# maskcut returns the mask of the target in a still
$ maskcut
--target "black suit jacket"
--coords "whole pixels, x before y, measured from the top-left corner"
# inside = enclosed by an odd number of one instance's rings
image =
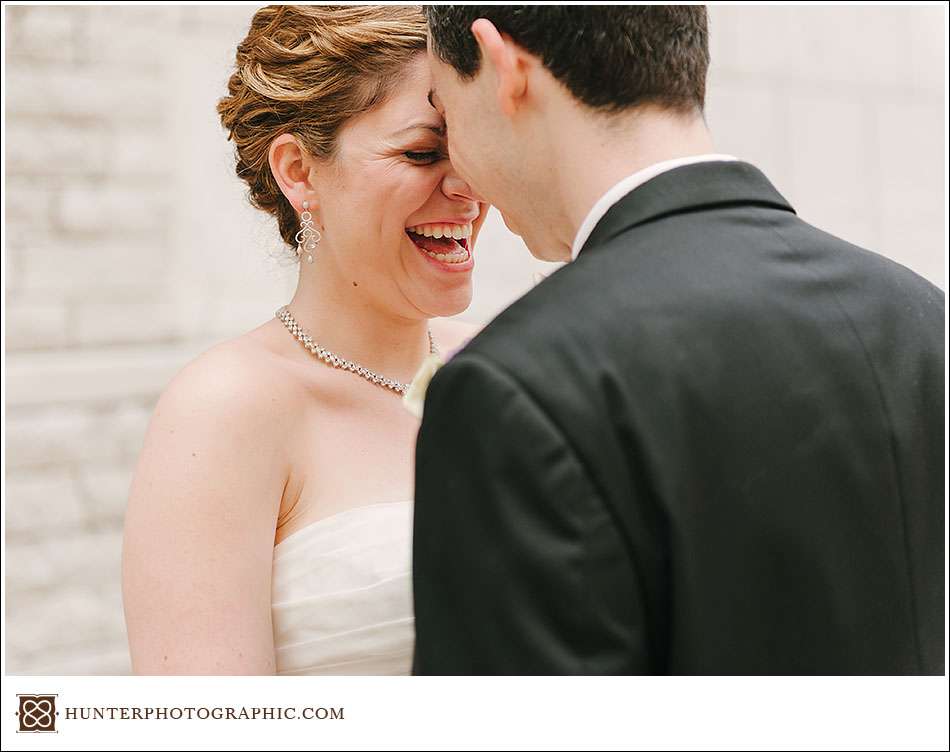
[[[428,389],[418,441],[413,560],[417,639],[415,674],[942,674],[944,669],[944,294],[912,271],[804,223],[758,169],[738,161],[683,166],[650,180],[615,205],[599,223],[579,255],[502,313],[436,374]]]

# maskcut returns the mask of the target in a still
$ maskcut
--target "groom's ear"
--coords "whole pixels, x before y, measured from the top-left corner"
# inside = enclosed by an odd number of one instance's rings
[[[489,20],[482,18],[473,22],[471,29],[479,48],[483,65],[491,70],[487,71],[494,76],[496,87],[496,94],[500,108],[508,116],[513,115],[520,105],[527,88],[527,77],[526,62],[523,51],[508,35],[502,35]]]

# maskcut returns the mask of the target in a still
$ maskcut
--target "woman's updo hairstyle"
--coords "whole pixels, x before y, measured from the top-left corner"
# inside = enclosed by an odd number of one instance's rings
[[[256,11],[247,36],[237,47],[236,68],[228,83],[228,95],[220,100],[216,109],[237,150],[236,174],[248,184],[251,204],[276,216],[283,241],[296,248],[295,235],[299,229],[296,211],[282,194],[268,164],[268,150],[273,139],[285,133],[292,133],[311,155],[328,160],[334,156],[338,131],[347,120],[371,109],[384,100],[398,80],[399,69],[426,48],[427,28],[419,6],[273,6]]]

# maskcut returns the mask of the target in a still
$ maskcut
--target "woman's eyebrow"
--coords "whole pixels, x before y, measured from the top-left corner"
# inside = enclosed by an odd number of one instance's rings
[[[444,135],[444,126],[435,124],[429,121],[413,123],[395,132],[393,135],[400,135],[408,131],[420,129],[423,130],[428,130],[440,136],[440,137]]]

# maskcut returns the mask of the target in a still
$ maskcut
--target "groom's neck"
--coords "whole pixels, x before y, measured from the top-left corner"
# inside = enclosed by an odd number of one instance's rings
[[[598,199],[617,183],[638,171],[667,160],[713,152],[712,139],[701,114],[678,114],[652,107],[639,108],[634,112],[608,118],[577,107],[569,110],[550,134],[554,152],[561,155],[556,164],[558,190],[561,200],[564,240],[569,248],[581,224]]]

